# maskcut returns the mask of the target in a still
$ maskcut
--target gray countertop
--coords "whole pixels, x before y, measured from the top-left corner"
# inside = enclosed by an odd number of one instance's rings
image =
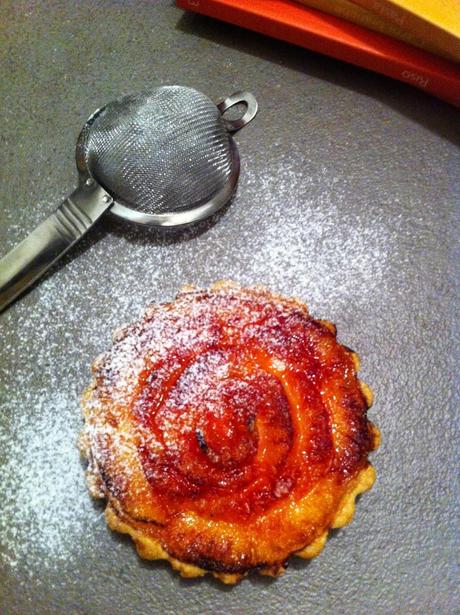
[[[178,10],[169,0],[144,2],[2,1],[1,6],[1,129],[0,244],[2,255],[24,237],[76,184],[74,149],[79,130],[93,109],[122,94],[167,82],[193,86],[217,100],[239,89],[251,90],[259,100],[260,114],[237,138],[243,164],[238,191],[230,207],[217,222],[172,238],[129,226],[107,217],[40,282],[0,317],[0,509],[0,611],[10,614],[94,613],[300,613],[451,614],[458,608],[458,437],[456,372],[459,358],[458,300],[460,131],[459,111],[410,87],[309,52]],[[87,494],[76,442],[81,425],[79,394],[90,381],[90,362],[110,344],[112,330],[135,319],[147,302],[169,300],[184,283],[206,286],[221,278],[259,285],[306,300],[313,315],[336,322],[340,341],[357,350],[363,361],[362,375],[377,397],[369,416],[382,430],[382,446],[373,458],[379,478],[373,490],[360,499],[353,524],[333,535],[321,556],[307,564],[293,560],[287,574],[275,581],[252,577],[230,590],[211,579],[183,581],[165,565],[140,562],[130,542],[108,532],[100,508]]]

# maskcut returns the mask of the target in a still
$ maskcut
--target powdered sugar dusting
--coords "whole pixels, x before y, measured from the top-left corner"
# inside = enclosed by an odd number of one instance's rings
[[[20,406],[14,406],[7,401],[2,411],[8,412],[14,425],[9,433],[5,428],[0,433],[0,445],[6,460],[0,469],[0,481],[3,491],[2,514],[0,518],[0,533],[2,544],[2,559],[12,567],[37,558],[49,566],[65,563],[78,549],[88,530],[88,516],[93,507],[83,491],[83,474],[75,471],[79,465],[79,453],[75,445],[75,432],[80,419],[75,411],[78,401],[75,395],[63,393],[57,394],[41,390],[33,395],[26,392]]]
[[[337,300],[344,307],[352,297],[367,301],[373,290],[385,283],[385,272],[388,260],[391,256],[391,246],[397,240],[384,218],[371,221],[364,215],[351,215],[349,205],[344,201],[343,178],[331,176],[328,168],[322,168],[314,176],[300,175],[289,158],[265,174],[255,176],[248,169],[248,184],[256,186],[263,200],[259,206],[265,215],[257,222],[257,239],[251,252],[252,260],[250,268],[251,278],[290,295],[298,295],[307,302],[325,306],[333,296],[335,311],[338,307]],[[271,194],[276,194],[276,207],[268,202]],[[293,216],[293,200],[298,201]],[[284,199],[286,209],[280,206]]]

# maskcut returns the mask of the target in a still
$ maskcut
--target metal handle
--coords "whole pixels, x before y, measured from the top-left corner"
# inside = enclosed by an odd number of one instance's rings
[[[81,185],[44,221],[18,245],[0,260],[0,311],[7,307],[12,301],[36,280],[75,243],[80,239],[97,220],[113,204],[113,199],[95,182],[90,179]]]
[[[236,132],[248,124],[255,116],[258,110],[258,104],[256,98],[249,92],[236,92],[217,105],[218,108],[222,115],[230,108],[242,102],[246,107],[245,113],[239,118],[234,120],[230,120],[224,117],[222,118],[226,127],[229,132]]]

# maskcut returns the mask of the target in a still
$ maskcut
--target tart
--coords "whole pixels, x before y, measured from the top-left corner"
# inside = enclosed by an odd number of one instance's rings
[[[115,332],[112,348],[93,363],[93,381],[82,397],[85,425],[81,441],[88,462],[87,479],[92,496],[107,499],[105,517],[111,529],[131,535],[141,558],[167,560],[184,577],[199,577],[208,572],[225,583],[234,584],[253,569],[270,576],[281,575],[291,554],[311,559],[323,549],[329,531],[351,522],[357,495],[371,488],[376,476],[367,456],[379,445],[379,431],[366,417],[373,398],[370,389],[358,379],[359,359],[353,351],[337,342],[335,325],[312,318],[300,300],[281,297],[259,287],[246,288],[224,281],[204,291],[187,286],[172,303],[149,306],[139,321]]]

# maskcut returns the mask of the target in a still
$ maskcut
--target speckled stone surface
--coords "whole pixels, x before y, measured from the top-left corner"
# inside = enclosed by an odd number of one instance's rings
[[[0,612],[11,614],[242,613],[445,614],[458,613],[459,555],[458,493],[458,364],[460,139],[458,111],[411,88],[328,59],[206,19],[181,13],[171,2],[33,2],[4,0],[0,5],[1,79],[0,247],[3,254],[25,236],[75,185],[74,146],[81,126],[92,111],[114,97],[152,85],[177,83],[194,86],[216,100],[238,89],[250,89],[259,99],[260,114],[237,138],[243,165],[238,194],[217,223],[168,239],[106,218],[41,282],[0,317],[0,544]],[[364,378],[373,388],[377,399],[369,415],[382,430],[382,447],[373,457],[379,478],[372,492],[361,497],[353,524],[333,536],[322,555],[309,564],[293,561],[285,576],[275,581],[253,577],[230,589],[210,579],[183,581],[165,565],[141,562],[129,541],[108,532],[99,506],[87,496],[76,440],[81,424],[78,396],[90,380],[90,362],[109,345],[113,329],[136,318],[146,303],[171,299],[183,283],[206,286],[220,278],[267,285],[275,291],[303,298],[315,316],[336,322],[340,340],[361,354]]]

